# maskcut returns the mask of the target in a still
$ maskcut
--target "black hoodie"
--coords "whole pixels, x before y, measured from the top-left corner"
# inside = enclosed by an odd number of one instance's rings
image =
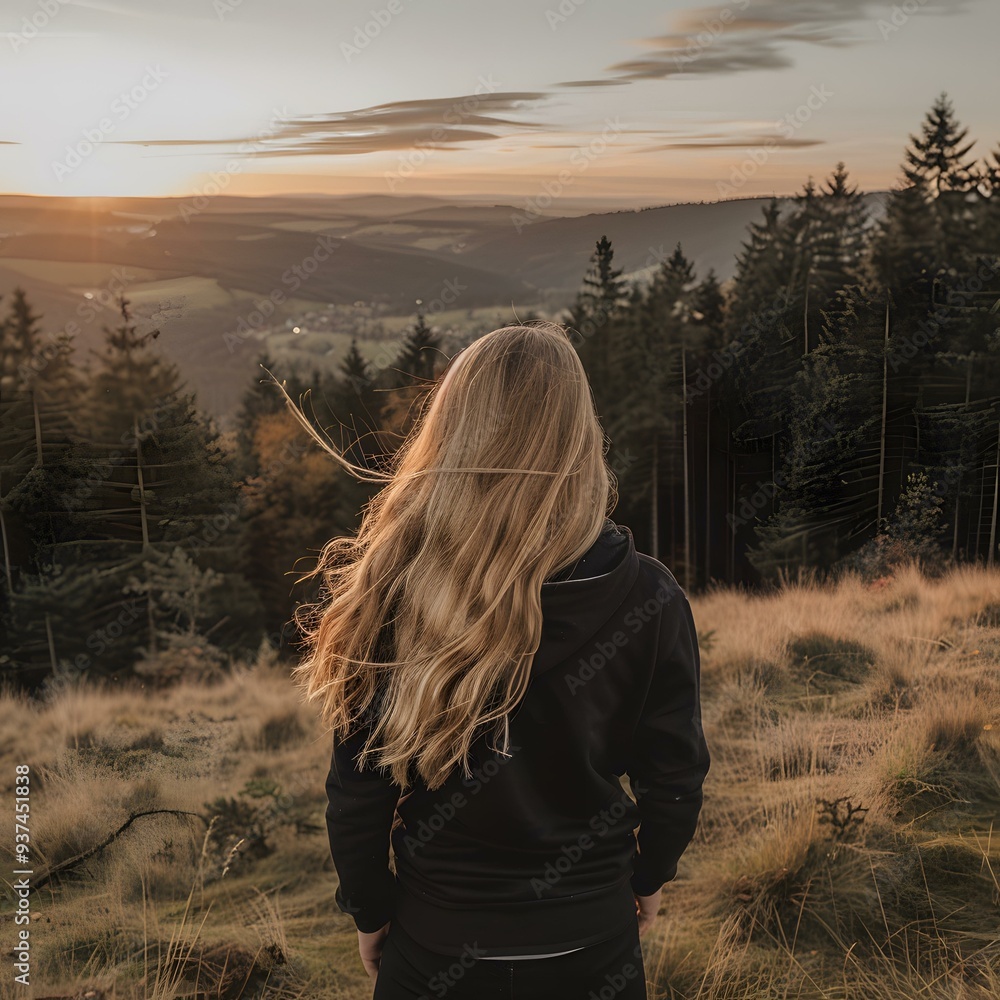
[[[492,729],[473,742],[469,780],[459,768],[433,793],[418,779],[406,795],[379,770],[358,770],[355,758],[371,730],[360,729],[334,749],[326,785],[328,838],[340,881],[335,902],[367,933],[393,919],[425,948],[456,957],[474,947],[478,956],[546,954],[601,942],[622,932],[635,917],[634,894],[649,895],[676,876],[678,860],[694,835],[710,760],[701,724],[698,639],[688,599],[670,571],[660,561],[636,551],[630,530],[607,519],[600,537],[576,565],[542,584],[543,629],[527,692],[510,716],[508,757],[491,749]],[[619,779],[627,772],[632,796]],[[396,871],[388,866],[391,842]]]

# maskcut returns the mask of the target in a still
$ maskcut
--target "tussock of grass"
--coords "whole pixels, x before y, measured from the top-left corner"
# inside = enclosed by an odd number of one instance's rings
[[[872,651],[858,642],[838,638],[819,632],[810,632],[804,635],[793,638],[788,645],[791,672],[811,691],[824,694],[841,690],[846,685],[860,683],[866,676],[876,656]]]
[[[272,717],[266,720],[261,727],[256,748],[263,750],[277,750],[300,743],[306,738],[306,731],[301,721],[298,711],[290,711]]]

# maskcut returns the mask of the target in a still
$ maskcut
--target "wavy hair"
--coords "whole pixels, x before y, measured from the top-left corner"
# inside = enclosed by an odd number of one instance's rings
[[[377,754],[375,766],[388,769],[395,783],[406,788],[417,773],[431,790],[440,786],[459,762],[468,779],[470,746],[491,722],[507,756],[510,714],[527,691],[542,629],[541,586],[545,580],[574,563],[594,544],[617,501],[617,481],[606,460],[608,442],[598,418],[586,373],[565,327],[542,321],[496,329],[459,351],[424,396],[415,423],[384,472],[358,467],[323,440],[281,388],[298,421],[352,476],[385,485],[364,507],[357,534],[331,538],[320,550],[316,568],[301,578],[322,577],[319,603],[298,606],[292,618],[304,637],[305,653],[291,673],[308,700],[320,700],[322,721],[338,739],[349,736],[359,719],[371,725],[359,762]]]

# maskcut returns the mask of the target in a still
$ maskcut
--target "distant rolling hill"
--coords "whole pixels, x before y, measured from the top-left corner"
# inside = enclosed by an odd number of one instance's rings
[[[381,316],[413,316],[417,301],[440,304],[443,288],[455,290],[448,320],[453,326],[483,309],[551,311],[568,304],[579,287],[597,238],[607,235],[626,274],[638,275],[670,254],[679,241],[701,277],[712,267],[722,281],[730,277],[749,222],[759,218],[767,198],[576,215],[530,217],[518,205],[455,203],[424,196],[369,195],[341,197],[293,195],[256,198],[220,196],[208,199],[0,197],[0,294],[8,295],[18,283],[25,288],[48,334],[76,322],[79,349],[99,346],[102,325],[116,320],[111,296],[123,288],[142,324],[161,329],[160,340],[209,410],[222,417],[231,413],[250,379],[259,373],[253,359],[264,345],[285,344],[287,329],[309,310],[376,304]],[[292,356],[324,368],[341,355],[354,329],[340,317],[317,327],[288,348]],[[225,337],[265,299],[278,303],[259,332],[235,345]],[[873,216],[881,210],[881,195],[868,195]]]

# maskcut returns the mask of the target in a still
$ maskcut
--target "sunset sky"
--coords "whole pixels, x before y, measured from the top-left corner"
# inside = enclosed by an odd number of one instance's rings
[[[797,191],[810,173],[820,181],[841,159],[864,189],[886,188],[896,180],[906,140],[938,93],[946,90],[982,157],[1000,145],[1000,80],[994,54],[1000,23],[998,0],[907,0],[899,5],[862,0],[732,0],[726,5],[694,7],[672,0],[498,0],[492,3],[447,0],[7,0],[0,15],[1,190],[5,193],[64,195],[190,195],[208,191],[212,173],[228,193],[359,192],[495,197],[541,206],[552,193],[636,205]]]

